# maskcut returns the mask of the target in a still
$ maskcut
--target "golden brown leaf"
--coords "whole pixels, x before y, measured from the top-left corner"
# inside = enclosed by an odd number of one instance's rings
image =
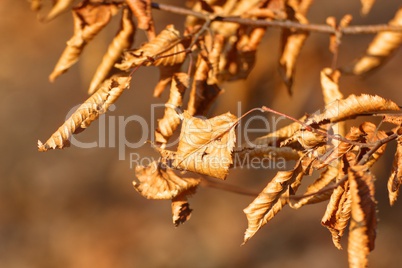
[[[402,138],[398,136],[397,143],[397,147],[396,152],[394,158],[391,176],[389,177],[387,185],[388,190],[388,194],[390,202],[390,205],[394,205],[397,199],[399,193],[399,189],[402,183]]]
[[[277,146],[283,141],[289,138],[295,134],[301,127],[301,124],[298,122],[294,122],[292,123],[279,129],[264,136],[256,138],[253,142],[254,145],[260,146],[264,145],[269,146]],[[302,122],[306,120],[306,116],[305,116],[301,118],[298,120]]]
[[[346,73],[351,73],[357,75],[362,75],[374,70],[384,64],[390,57],[397,48],[401,45],[402,41],[402,32],[394,31],[384,31],[377,34],[367,49],[364,56],[363,56],[350,66],[347,66],[341,70]],[[394,17],[389,23],[389,25],[394,26],[402,26],[402,8],[399,8]]]
[[[321,72],[321,84],[324,100],[325,105],[338,100],[343,99],[343,94],[340,92],[338,83],[340,76],[340,72],[336,70],[335,71],[329,68],[324,68]],[[345,126],[345,122],[338,122],[332,126],[333,135],[345,136],[346,132]],[[335,146],[339,145],[339,141],[333,139],[331,143]]]
[[[265,33],[266,29],[264,28],[253,28],[249,34],[245,33],[238,37],[238,42],[233,42],[225,45],[228,47],[227,52],[224,57],[221,57],[220,62],[220,68],[219,81],[232,81],[242,79],[246,79],[252,70],[255,64],[256,58],[256,54],[257,48],[263,37]]]
[[[361,14],[363,15],[367,15],[370,11],[372,7],[375,2],[375,0],[361,0],[361,6],[362,4],[361,10]]]
[[[361,124],[360,129],[366,133],[366,143],[374,143],[385,138],[389,136],[383,131],[378,130],[376,125],[372,123],[368,122],[365,122]],[[382,156],[385,151],[387,144],[385,143],[380,147],[372,154],[368,160],[365,165],[368,169],[369,168]]]
[[[151,11],[151,1],[149,0],[126,0],[126,2],[129,7],[132,11],[138,21],[138,28],[146,31],[148,39],[149,40],[150,40],[154,39],[156,35],[155,32],[155,28],[153,19]]]
[[[332,102],[325,106],[325,110],[319,114],[315,114],[309,117],[306,121],[307,125],[317,124],[321,124],[324,122],[330,122],[334,123],[348,119],[354,118],[359,115],[367,115],[383,111],[399,111],[399,106],[393,102],[385,99],[377,95],[362,94],[358,96],[352,94],[346,98],[338,101]]]
[[[154,161],[148,166],[137,166],[135,171],[137,178],[140,182],[133,181],[133,185],[135,189],[143,196],[148,199],[164,199],[168,200],[173,199],[183,193],[187,191],[191,191],[195,189],[201,181],[199,179],[191,178],[181,178],[176,175],[172,169],[165,167]]]
[[[314,181],[313,183],[308,186],[306,191],[303,195],[307,196],[298,201],[294,203],[288,204],[293,208],[297,209],[305,205],[318,203],[329,199],[332,193],[331,190],[324,191],[318,194],[314,194],[314,193],[318,192],[322,190],[326,187],[329,187],[336,179],[340,173],[340,167],[335,167],[329,165],[326,170],[321,173],[319,178]],[[309,195],[313,194],[315,195]]]
[[[49,78],[49,80],[53,82],[56,78],[68,70],[73,64],[77,62],[79,57],[87,43],[91,41],[109,22],[112,16],[116,14],[118,10],[118,6],[113,4],[92,4],[86,1],[78,7],[73,9],[74,29],[74,36],[67,42],[67,46],[63,52]]]
[[[172,215],[173,223],[176,227],[190,219],[192,210],[189,205],[188,201],[187,200],[187,194],[188,193],[184,192],[177,196],[172,199],[171,210],[172,208]]]
[[[42,0],[30,0],[31,4],[31,10],[34,11],[39,11],[41,9],[42,5]]]
[[[129,9],[124,8],[121,20],[121,27],[119,31],[114,38],[108,48],[108,49],[96,71],[92,79],[88,92],[90,94],[92,94],[104,80],[108,75],[108,74],[123,52],[125,50],[130,48],[133,42],[135,30],[135,26],[132,20],[132,15]]]
[[[244,209],[244,213],[246,214],[248,222],[248,227],[245,233],[244,240],[245,244],[257,231],[277,214],[287,202],[287,198],[281,198],[284,197],[288,197],[290,193],[289,194],[291,184],[296,181],[300,177],[304,175],[301,168],[300,161],[298,161],[293,169],[289,171],[279,171],[252,203],[249,204],[247,208]]]
[[[160,97],[163,92],[172,81],[172,78],[175,73],[179,72],[181,67],[181,62],[180,64],[176,64],[171,66],[158,66],[159,72],[159,79],[155,87],[154,88],[153,96],[156,97]]]
[[[218,77],[220,70],[220,65],[219,65],[222,52],[224,43],[224,37],[220,35],[215,35],[213,39],[213,44],[211,49],[209,50],[210,52],[208,55],[208,59],[210,67],[209,66],[210,72],[208,75],[207,84],[212,85],[212,84],[216,84],[218,81]]]
[[[168,140],[179,125],[180,123],[180,119],[176,109],[182,106],[182,102],[183,96],[185,92],[188,87],[189,79],[188,74],[184,73],[178,73],[174,75],[174,76],[170,90],[170,95],[166,105],[163,118],[158,121],[158,127],[155,131],[155,141],[162,144],[166,144]]]
[[[178,147],[172,165],[175,168],[194,172],[214,177],[221,179],[225,179],[228,173],[228,169],[232,163],[232,151],[235,144],[235,132],[234,125],[237,123],[237,119],[233,114],[227,113],[208,119],[193,117],[186,111],[183,114],[183,120]]]
[[[350,143],[343,141],[331,151],[331,152],[320,164],[316,165],[316,168],[319,169],[324,167],[328,165],[332,162],[340,158],[345,154],[351,149],[355,146],[354,145]],[[361,129],[352,126],[349,132],[346,136],[345,138],[349,141],[361,141],[365,133],[360,130]]]
[[[39,19],[44,22],[48,22],[52,20],[59,15],[68,10],[69,7],[73,4],[74,0],[55,0],[52,8],[46,16],[42,18]],[[34,2],[36,1],[32,1],[32,5]]]
[[[207,82],[210,69],[210,66],[206,59],[205,60],[200,54],[198,57],[195,74],[194,73],[193,81],[187,108],[188,112],[192,115],[204,115],[208,110],[213,101],[214,101],[221,91],[219,87],[214,83],[209,85]]]
[[[153,39],[146,43],[139,49],[132,51],[126,51],[123,56],[123,60],[121,64],[116,64],[116,67],[122,70],[127,70],[140,65],[147,66],[155,65],[156,66],[162,65],[163,66],[170,66],[183,63],[185,59],[186,55],[184,47],[181,43],[181,39],[179,31],[176,30],[173,25],[167,25],[166,28]]]
[[[392,114],[386,114],[385,116],[384,114],[383,122],[387,122],[395,125],[400,126],[402,125],[402,115],[400,114],[390,115]]]
[[[344,231],[350,218],[351,206],[351,198],[349,186],[348,181],[343,184],[338,186],[333,192],[330,198],[330,202],[328,203],[326,211],[321,221],[322,225],[328,228],[331,233],[333,243],[338,249],[342,249],[340,241],[344,233]]]
[[[109,107],[115,102],[125,89],[129,88],[131,77],[120,76],[114,76],[103,83],[100,88],[79,107],[64,123],[44,144],[40,141],[38,141],[38,151],[46,151],[50,149],[61,149],[69,145],[69,141],[72,135],[81,131],[86,128],[102,114],[106,112]]]
[[[323,145],[327,142],[327,136],[320,133],[314,132],[305,129],[301,129],[297,131],[291,137],[282,142],[281,142],[280,146],[286,146],[296,141],[305,149],[310,149],[317,148]]]
[[[309,35],[309,31],[295,30],[284,28],[281,35],[281,46],[280,50],[281,56],[279,60],[279,70],[281,75],[284,82],[287,87],[289,94],[292,94],[292,90],[293,80],[296,64],[297,59],[303,46],[305,41]],[[304,15],[298,12],[298,1],[290,1],[293,5],[287,7],[288,20],[296,21],[304,24],[308,24],[308,20],[304,16]]]
[[[377,224],[376,215],[376,203],[374,195],[374,176],[369,172],[365,166],[357,166],[349,168],[348,177],[350,187],[352,204],[351,205],[351,219],[349,228],[348,253],[349,267],[355,268],[360,267],[367,267],[368,263],[368,255],[370,251],[374,249],[374,244],[376,236],[376,228]]]

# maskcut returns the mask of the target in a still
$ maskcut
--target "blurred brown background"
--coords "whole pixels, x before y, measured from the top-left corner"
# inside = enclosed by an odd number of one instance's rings
[[[320,204],[296,210],[286,208],[244,246],[240,247],[247,222],[243,210],[254,198],[202,187],[189,201],[194,211],[191,220],[176,229],[171,222],[170,202],[145,200],[130,185],[135,176],[128,160],[118,160],[117,148],[70,149],[38,153],[36,147],[37,139],[45,141],[62,123],[70,109],[87,98],[86,90],[92,75],[117,27],[117,20],[111,25],[87,47],[81,60],[67,73],[51,84],[47,78],[72,33],[71,14],[65,14],[50,23],[39,23],[26,1],[2,0],[0,4],[0,118],[1,125],[0,158],[0,267],[347,267],[346,239],[342,239],[345,250],[339,251],[333,246],[329,232],[319,224],[327,204]],[[242,111],[265,105],[295,117],[321,108],[323,104],[319,81],[319,70],[331,64],[331,55],[328,51],[328,35],[312,33],[299,59],[293,98],[289,97],[278,76],[276,64],[279,47],[279,30],[273,29],[268,31],[258,55],[258,63],[249,80],[224,85],[226,93],[220,96],[211,113],[216,114],[228,111],[236,112],[238,100],[242,102]],[[379,221],[376,248],[370,255],[370,267],[400,267],[402,260],[399,247],[402,240],[402,200],[390,209],[387,197],[386,184],[393,158],[394,143],[388,147],[388,153],[375,167]],[[399,51],[381,70],[364,79],[349,77],[341,78],[341,90],[346,94],[364,92],[384,96],[402,105],[402,77],[401,73],[402,55]],[[352,24],[367,24],[386,23],[392,16],[402,1],[377,1],[370,15],[363,18],[359,15],[360,1],[339,0],[335,1],[316,1],[309,13],[310,22],[323,24],[329,14],[341,18],[343,14],[350,13],[354,18]],[[167,97],[166,92],[161,99],[152,99],[152,90],[157,78],[157,70],[151,68],[140,70],[134,74],[131,87],[117,103],[116,109],[107,116],[127,116],[136,114],[150,120],[150,103],[162,103]],[[261,190],[273,175],[273,171],[238,169],[231,171],[228,181],[255,191]],[[343,65],[362,53],[372,36],[344,36],[339,62]],[[168,23],[182,25],[183,17],[155,11],[158,30]],[[98,123],[94,123],[89,129],[77,137],[80,141],[98,141]],[[138,140],[142,133],[138,123],[127,124],[126,134],[132,142]],[[127,151],[126,155],[133,152],[149,157],[157,155],[147,144],[140,149]],[[138,33],[137,46],[144,40],[144,33]],[[179,5],[181,1],[160,1]]]

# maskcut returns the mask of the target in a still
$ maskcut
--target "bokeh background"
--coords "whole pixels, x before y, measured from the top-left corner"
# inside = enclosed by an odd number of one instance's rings
[[[135,176],[128,160],[129,153],[137,153],[145,157],[155,157],[156,153],[147,145],[135,150],[126,150],[126,160],[118,160],[118,148],[103,148],[81,149],[76,147],[44,153],[37,152],[37,139],[45,141],[63,122],[69,110],[87,98],[86,90],[93,73],[117,28],[117,17],[86,49],[80,61],[67,73],[51,84],[47,79],[72,32],[72,17],[67,13],[49,23],[40,23],[26,1],[1,0],[0,7],[0,267],[263,267],[347,267],[347,239],[343,239],[344,250],[340,251],[333,247],[329,232],[319,224],[326,207],[325,203],[294,210],[286,208],[244,246],[240,246],[247,223],[243,210],[254,198],[208,188],[200,188],[190,201],[193,212],[191,220],[176,229],[171,222],[170,202],[146,200],[134,190],[131,183]],[[212,108],[211,115],[231,111],[236,113],[239,101],[243,111],[265,105],[295,117],[320,109],[323,105],[319,81],[319,70],[330,65],[332,57],[328,50],[328,35],[312,33],[299,59],[293,97],[289,96],[278,75],[276,62],[279,56],[279,29],[269,29],[257,57],[257,64],[248,81],[224,84],[225,92]],[[395,144],[390,144],[387,153],[375,167],[379,221],[376,248],[370,255],[370,267],[400,267],[402,260],[400,245],[402,238],[402,200],[391,208],[387,199],[386,182],[390,172]],[[402,105],[401,85],[402,54],[398,52],[384,67],[366,78],[341,77],[341,90],[346,94],[364,92],[384,96]],[[152,90],[158,76],[156,68],[144,68],[134,74],[131,89],[123,94],[108,118],[135,115],[151,120],[151,104],[163,103],[167,97],[166,93],[159,99],[152,98]],[[359,13],[360,1],[339,0],[335,1],[315,1],[309,13],[310,22],[323,24],[329,14],[338,18],[347,13],[354,15],[353,24],[369,24],[386,23],[393,15],[402,1],[377,1],[370,15],[362,18]],[[274,175],[274,171],[264,170],[236,169],[229,174],[228,182],[255,191],[260,191]],[[340,52],[339,65],[344,64],[362,54],[372,36],[344,36]],[[175,23],[180,30],[184,17],[155,10],[157,29],[161,30],[167,23]],[[82,141],[99,141],[99,123],[95,123],[77,137]],[[132,143],[140,138],[143,130],[137,123],[129,123],[125,129],[125,134]],[[144,41],[144,33],[137,33],[136,47]],[[112,129],[106,136],[117,135],[118,130]],[[159,1],[182,5],[181,1]]]

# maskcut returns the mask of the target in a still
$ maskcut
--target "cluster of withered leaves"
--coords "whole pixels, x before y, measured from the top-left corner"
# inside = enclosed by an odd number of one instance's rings
[[[244,211],[248,220],[244,243],[275,216],[286,205],[296,209],[305,205],[330,200],[321,223],[330,230],[335,247],[341,248],[340,240],[349,224],[349,262],[351,267],[367,266],[367,255],[374,247],[376,223],[374,181],[370,168],[384,152],[387,142],[397,139],[397,148],[392,172],[388,182],[390,204],[396,201],[402,180],[402,140],[400,136],[402,122],[398,105],[379,96],[351,95],[345,98],[338,88],[341,71],[326,68],[320,73],[325,106],[321,112],[304,116],[289,125],[255,140],[253,144],[235,149],[235,128],[241,119],[228,112],[208,119],[203,117],[222,90],[221,82],[247,78],[254,65],[258,48],[267,28],[215,21],[213,17],[240,17],[258,20],[286,20],[303,24],[309,24],[306,15],[312,0],[242,0],[234,1],[200,0],[189,3],[193,11],[205,14],[204,18],[187,16],[184,33],[180,33],[173,25],[167,25],[161,32],[156,33],[149,0],[106,1],[100,0],[84,0],[72,8],[74,32],[50,77],[51,82],[65,72],[78,60],[86,45],[120,12],[121,25],[94,75],[88,91],[91,95],[45,143],[38,142],[39,151],[67,147],[72,136],[83,130],[107,110],[130,85],[131,75],[125,74],[142,66],[156,66],[160,72],[160,78],[154,89],[154,96],[159,97],[167,88],[171,88],[164,113],[155,130],[155,147],[160,154],[160,159],[147,166],[138,166],[135,171],[138,181],[133,182],[135,188],[144,198],[172,200],[173,223],[177,226],[190,218],[191,210],[187,199],[208,176],[225,180],[231,168],[251,158],[272,159],[277,157],[296,162],[291,170],[278,172],[256,198]],[[365,55],[350,67],[341,68],[342,72],[361,75],[379,67],[402,42],[401,32],[380,32],[370,45]],[[309,31],[282,28],[280,54],[278,60],[279,70],[291,94],[297,60]],[[345,121],[363,115],[383,115],[383,120],[397,126],[386,133],[369,121],[346,130]],[[72,0],[56,0],[50,12],[41,20],[48,21],[73,6]],[[138,48],[131,49],[136,31],[133,16],[137,19],[138,28],[146,32],[148,40]],[[320,176],[308,186],[303,194],[296,194],[305,176],[310,176],[314,170],[320,172]],[[326,22],[339,32],[351,22],[351,16],[345,16],[339,24],[331,17]],[[176,132],[181,134],[176,150],[167,149],[169,140]],[[341,35],[335,33],[331,38],[331,51],[336,55]],[[362,13],[367,14],[373,4],[374,0],[362,0]],[[400,8],[389,25],[401,25],[402,13]],[[31,0],[33,10],[40,10],[41,0]],[[123,72],[110,77],[113,67]],[[188,102],[184,103],[186,91],[189,96]],[[262,107],[261,111],[270,112],[270,108]],[[182,176],[187,170],[191,176]]]
[[[256,140],[256,144],[272,146],[273,142],[281,142],[287,146],[297,149],[301,145],[305,152],[296,162],[294,168],[288,171],[279,171],[258,196],[244,211],[248,220],[248,226],[245,236],[245,242],[251,238],[261,227],[267,223],[288,203],[291,207],[297,209],[305,205],[329,200],[327,209],[322,219],[322,224],[329,229],[335,246],[341,250],[340,240],[349,224],[348,254],[350,267],[367,267],[367,255],[373,249],[376,231],[376,203],[374,195],[374,176],[370,171],[371,166],[375,163],[384,152],[388,142],[397,138],[398,142],[393,171],[388,181],[389,196],[391,205],[395,202],[401,182],[398,165],[401,160],[399,130],[401,123],[399,116],[393,116],[386,113],[400,113],[400,107],[393,102],[378,96],[362,95],[353,95],[343,98],[338,86],[339,72],[328,69],[324,69],[321,73],[322,90],[327,104],[322,112],[301,118],[300,122],[291,124]],[[384,114],[384,120],[398,126],[394,129],[387,132],[380,130],[374,123],[364,122],[358,127],[351,127],[346,136],[344,121],[362,115],[373,115],[378,113]],[[311,175],[313,170],[321,171],[319,178],[309,185],[303,194],[295,195],[305,175]]]

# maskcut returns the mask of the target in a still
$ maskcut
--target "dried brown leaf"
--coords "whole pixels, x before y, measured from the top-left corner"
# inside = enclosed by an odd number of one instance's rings
[[[324,68],[321,72],[321,84],[324,100],[325,105],[338,100],[343,99],[343,94],[340,92],[338,82],[339,84],[340,72],[336,70],[335,71],[329,68]],[[333,135],[339,135],[343,137],[346,133],[345,124],[344,122],[338,122],[332,126]],[[339,141],[333,139],[331,143],[335,146],[339,145]]]
[[[280,49],[281,56],[279,60],[279,70],[283,80],[288,90],[289,94],[292,94],[292,89],[294,73],[296,68],[296,62],[302,48],[309,34],[309,31],[295,30],[284,28],[281,35],[281,51]],[[288,16],[288,20],[290,20],[305,24],[308,24],[308,20],[302,14],[298,12],[298,1],[291,1],[294,6],[288,6],[287,10]]]
[[[376,203],[374,193],[375,188],[373,175],[369,172],[365,166],[357,166],[349,168],[348,177],[350,187],[352,204],[351,205],[351,219],[349,228],[348,253],[349,267],[355,268],[360,267],[367,267],[368,263],[368,253],[374,249],[374,243],[376,236],[376,228],[377,224],[376,215]]]
[[[174,74],[180,71],[181,65],[182,64],[175,64],[177,65],[167,66],[158,66],[159,72],[159,79],[155,87],[154,88],[153,96],[156,97],[160,97],[161,95],[168,86],[172,81],[172,78]]]
[[[261,0],[240,0],[238,1],[227,1],[218,14],[224,15],[231,16],[241,16],[247,11],[257,7],[260,4]],[[211,24],[211,31],[222,35],[226,38],[236,35],[237,30],[239,29],[240,25],[236,23],[224,23],[217,21]]]
[[[73,4],[74,0],[55,0],[52,8],[46,16],[42,18],[39,19],[44,22],[48,22],[52,20],[58,16],[59,15],[68,10],[71,5]],[[32,1],[32,5],[33,4],[39,1]]]
[[[292,123],[279,129],[264,136],[256,138],[253,142],[254,145],[261,146],[263,145],[268,146],[279,146],[280,143],[285,140],[291,137],[302,127],[300,123],[298,122],[294,122]],[[306,116],[305,116],[301,118],[298,120],[302,122],[306,120]]]
[[[362,94],[358,96],[352,94],[346,98],[338,101],[332,102],[325,106],[325,110],[319,114],[315,114],[309,117],[306,121],[307,125],[327,123],[329,122],[334,123],[348,119],[354,118],[359,115],[367,115],[376,113],[384,111],[399,111],[399,106],[393,102],[385,99],[377,95]]]
[[[213,39],[212,49],[211,47],[210,52],[208,55],[208,61],[210,66],[209,68],[209,72],[207,82],[208,85],[216,84],[218,81],[218,76],[220,71],[219,68],[220,68],[219,64],[223,48],[224,42],[224,37],[220,35],[215,35]]]
[[[402,125],[402,115],[400,114],[390,115],[392,114],[385,114],[383,118],[383,122],[387,122],[395,125],[400,126]]]
[[[173,199],[184,193],[189,193],[195,190],[201,180],[193,178],[181,178],[176,175],[172,169],[162,166],[158,163],[154,161],[148,166],[137,166],[135,172],[137,178],[139,182],[133,181],[133,185],[135,189],[143,196],[148,199],[164,199],[168,200]]]
[[[123,52],[125,50],[130,48],[134,40],[135,26],[132,20],[132,15],[129,9],[124,8],[121,20],[121,26],[119,31],[114,38],[108,48],[108,49],[96,71],[93,77],[89,87],[88,93],[92,94],[104,80],[108,75],[108,74]]]
[[[185,59],[186,55],[184,47],[181,41],[180,33],[175,29],[173,25],[167,25],[165,29],[158,34],[155,38],[146,43],[138,49],[133,51],[126,51],[123,55],[123,59],[122,63],[114,65],[121,70],[127,70],[140,65],[147,66],[155,65],[156,66],[170,66],[183,63]]]
[[[214,177],[221,179],[225,179],[228,173],[228,169],[232,163],[232,153],[235,143],[235,131],[234,126],[237,122],[237,119],[233,114],[227,113],[208,119],[193,117],[186,111],[183,114],[183,120],[179,143],[176,154],[174,158],[172,166],[179,169],[190,171]]]
[[[177,196],[172,199],[171,210],[172,208],[172,217],[173,223],[176,227],[182,224],[190,219],[192,210],[189,205],[188,201],[187,200],[187,192],[183,192]],[[190,191],[191,193],[192,195],[192,191]]]
[[[351,209],[351,198],[349,186],[348,181],[343,184],[338,186],[333,192],[330,198],[330,202],[328,203],[326,211],[321,221],[321,224],[326,227],[327,227],[331,234],[333,243],[338,249],[342,249],[340,241],[343,235],[348,222],[349,222]]]
[[[74,29],[74,36],[68,40],[67,45],[55,67],[48,79],[53,82],[56,78],[68,70],[72,65],[78,61],[78,59],[86,45],[108,24],[112,16],[116,14],[118,10],[117,4],[94,4],[85,1],[83,4],[78,7],[73,9]]]
[[[363,15],[367,15],[370,11],[375,2],[375,0],[360,0],[361,2],[361,14]]]
[[[264,28],[253,28],[249,34],[245,33],[238,37],[235,42],[230,42],[225,46],[228,47],[227,52],[220,60],[220,68],[219,81],[232,81],[242,79],[246,79],[252,70],[255,64],[256,58],[256,54],[257,48],[263,37],[265,33],[266,29]],[[232,39],[228,40],[231,41]]]
[[[364,56],[359,59],[350,66],[347,66],[341,70],[346,73],[351,73],[357,75],[362,75],[374,70],[383,65],[392,55],[395,50],[401,45],[402,41],[402,32],[392,31],[384,31],[377,34],[367,49]],[[390,26],[402,26],[402,8],[399,8],[394,17],[389,23]]]
[[[176,110],[177,109],[182,106],[183,96],[185,92],[189,85],[189,79],[188,74],[184,73],[178,73],[174,75],[172,81],[172,85],[170,89],[170,95],[166,105],[163,118],[158,121],[158,127],[155,131],[155,141],[162,144],[166,144],[168,140],[179,125],[180,123],[180,118]]]
[[[316,168],[319,169],[324,167],[328,165],[332,162],[336,160],[341,158],[345,154],[354,147],[354,145],[350,143],[343,141],[331,151],[320,164],[316,165]],[[346,140],[351,141],[362,141],[363,137],[366,134],[360,130],[361,129],[352,126],[349,132],[346,136]]]
[[[38,151],[46,151],[50,149],[61,149],[69,145],[69,141],[72,135],[81,131],[86,128],[102,114],[106,112],[109,107],[115,102],[125,89],[129,88],[131,77],[120,76],[114,76],[103,83],[98,90],[81,105],[64,123],[44,144],[40,141],[38,141]]]
[[[129,7],[132,11],[138,21],[138,28],[146,31],[148,39],[149,40],[150,40],[154,39],[156,35],[155,30],[154,21],[152,16],[151,7],[151,1],[149,0],[126,0],[126,2]]]
[[[301,168],[300,161],[298,161],[293,169],[289,171],[279,171],[252,203],[249,204],[247,208],[244,209],[244,213],[246,214],[248,222],[248,227],[245,233],[244,240],[245,244],[257,231],[277,214],[288,201],[285,197],[289,196],[291,189],[291,184],[300,179],[299,177],[304,176]]]
[[[293,208],[297,209],[305,205],[318,203],[319,202],[325,201],[329,199],[333,191],[330,190],[319,192],[333,184],[340,173],[340,167],[328,166],[327,169],[320,174],[320,177],[307,187],[306,191],[303,195],[307,196],[298,201],[294,203],[288,204]],[[313,194],[318,192],[318,194]]]
[[[31,10],[34,11],[39,11],[41,9],[42,5],[42,0],[30,0],[31,4]]]
[[[292,143],[296,141],[305,149],[311,149],[315,148],[315,149],[327,143],[327,136],[323,134],[317,132],[313,132],[309,130],[301,129],[297,131],[291,137],[282,142],[281,142],[280,146],[287,146],[287,145],[291,146]]]
[[[364,132],[366,133],[366,143],[375,143],[379,141],[380,140],[387,138],[388,136],[384,131],[380,131],[378,130],[376,125],[372,123],[368,122],[365,122],[361,124],[360,129]],[[385,143],[374,152],[369,158],[365,165],[368,169],[369,168],[384,154],[387,144]]]
[[[391,176],[389,177],[387,185],[388,190],[388,194],[390,202],[390,205],[394,205],[397,199],[399,193],[399,189],[402,183],[402,138],[398,136],[397,143],[397,147],[396,152],[394,158]]]
[[[214,101],[221,91],[221,90],[216,83],[210,84],[207,82],[210,70],[210,66],[206,59],[200,54],[198,57],[195,74],[194,73],[193,81],[187,108],[188,112],[192,115],[204,115],[208,110],[213,101]]]

